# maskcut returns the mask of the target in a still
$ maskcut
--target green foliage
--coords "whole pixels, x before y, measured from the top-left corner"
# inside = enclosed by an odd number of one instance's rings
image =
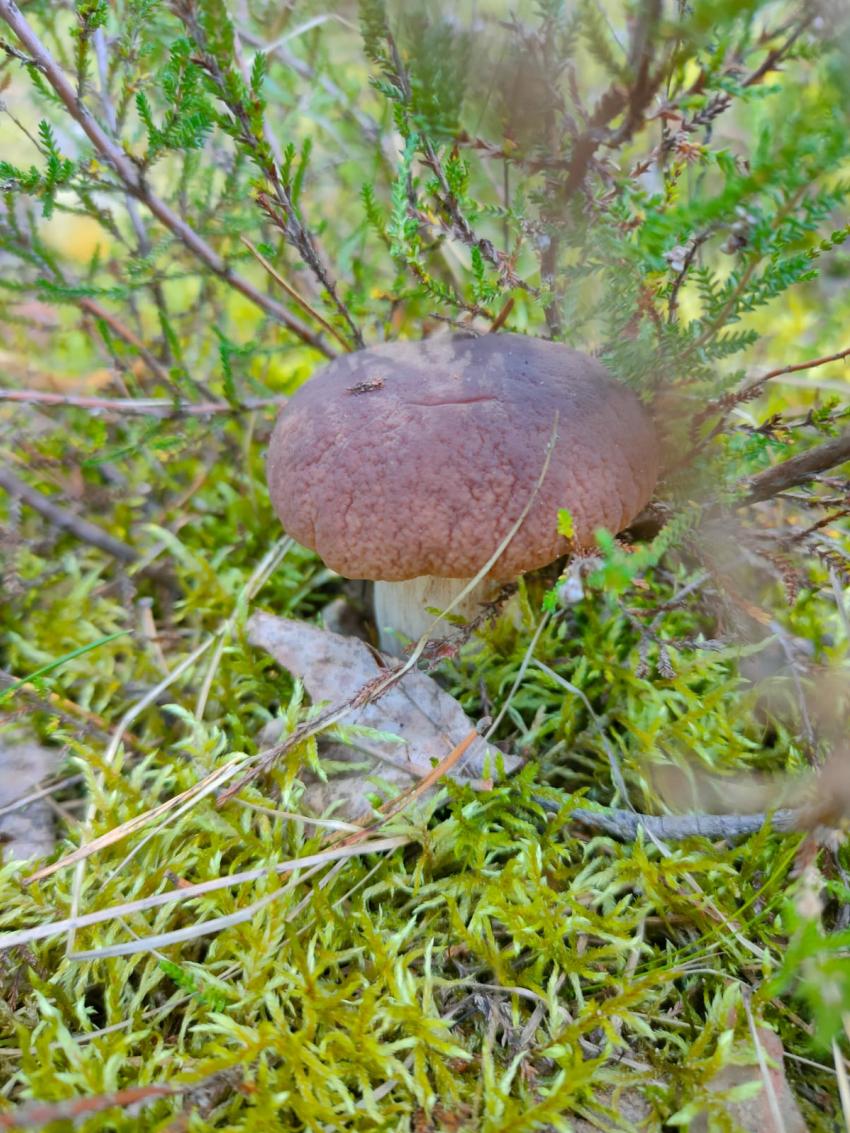
[[[179,37],[170,48],[170,57],[161,77],[161,89],[168,106],[166,118],[161,128],[155,124],[151,106],[145,91],[139,91],[136,96],[136,109],[147,130],[148,148],[144,163],[151,164],[164,150],[185,151],[202,149],[209,134],[215,123],[215,115],[206,96],[201,68],[191,61],[192,43],[184,37]]]
[[[165,1083],[175,1093],[56,1117],[81,1129],[385,1129],[567,1129],[644,1098],[649,1130],[717,1111],[716,1074],[753,1056],[745,1009],[814,1067],[788,1059],[785,1070],[814,1133],[831,1128],[838,1101],[829,1059],[849,1011],[847,841],[819,849],[803,834],[620,841],[577,822],[573,810],[631,806],[650,815],[701,808],[700,782],[796,773],[830,751],[846,723],[845,692],[819,700],[819,688],[846,674],[847,622],[835,599],[850,576],[846,488],[839,474],[799,485],[753,510],[743,506],[754,475],[844,432],[849,408],[840,367],[815,371],[807,388],[758,377],[846,349],[848,165],[846,30],[825,12],[815,27],[791,4],[620,5],[539,0],[508,17],[499,6],[359,3],[360,38],[342,14],[212,0],[83,0],[70,7],[34,0],[21,10],[65,75],[64,95],[9,31],[0,36],[0,300],[2,385],[24,399],[0,403],[0,464],[66,516],[3,495],[0,534],[0,724],[37,735],[61,761],[59,855],[136,822],[85,862],[24,886],[14,862],[0,868],[0,930],[10,933],[86,913],[70,953],[61,933],[0,954],[2,1106],[73,1100]],[[600,531],[596,546],[521,580],[503,615],[435,673],[473,718],[500,717],[496,741],[526,762],[509,781],[444,784],[380,826],[406,844],[308,872],[292,860],[322,852],[335,834],[298,819],[307,774],[332,784],[335,766],[299,727],[317,716],[301,684],[246,640],[251,606],[310,622],[321,618],[346,585],[307,550],[282,544],[277,569],[265,569],[278,528],[265,485],[264,455],[277,405],[341,346],[493,327],[550,337],[596,355],[639,392],[658,420],[663,474],[656,510],[626,537]],[[299,743],[229,802],[193,793],[206,778],[253,763],[269,723]],[[378,737],[347,717],[323,738],[367,746]],[[78,533],[83,517],[126,547],[117,557]],[[694,790],[694,804],[659,785],[671,768]],[[574,521],[565,507],[552,522],[570,540]],[[267,276],[243,238],[273,265],[281,284]],[[210,887],[180,901],[185,884]]]

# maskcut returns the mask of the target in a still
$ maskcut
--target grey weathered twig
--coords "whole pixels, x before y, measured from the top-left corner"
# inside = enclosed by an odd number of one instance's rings
[[[0,487],[10,495],[20,499],[50,523],[67,531],[82,541],[89,544],[128,565],[138,562],[142,557],[136,549],[111,535],[93,523],[54,503],[40,492],[19,479],[6,469],[0,468]],[[162,568],[149,563],[144,569],[147,574],[173,586],[175,581]]]
[[[659,68],[652,72],[656,30],[661,14],[660,0],[642,0],[633,27],[628,65],[634,77],[628,90],[620,81],[614,81],[599,99],[583,131],[575,137],[570,155],[566,180],[562,184],[552,183],[546,187],[552,196],[552,219],[559,221],[567,204],[584,183],[597,151],[603,145],[615,150],[627,143],[641,124],[648,106],[664,78],[663,69]],[[541,257],[541,276],[546,284],[555,279],[560,248],[560,234],[556,230],[549,233],[549,243]],[[556,298],[546,309],[547,324],[553,336],[561,334],[561,317]],[[615,129],[609,124],[622,114],[622,123]]]
[[[139,553],[131,546],[112,536],[96,525],[66,509],[55,504],[40,492],[17,478],[9,470],[0,468],[0,487],[11,495],[20,499],[50,522],[123,562],[129,564],[136,562],[140,557]]]
[[[651,838],[674,841],[696,836],[719,839],[744,837],[760,831],[767,822],[775,831],[788,832],[800,829],[799,811],[788,809],[779,810],[769,814],[736,815],[732,814],[721,815],[711,814],[672,815],[653,816],[620,809],[599,812],[576,808],[570,815],[571,819],[625,841],[634,841],[642,828]],[[547,810],[552,808],[543,803]]]
[[[138,167],[123,149],[109,137],[77,95],[61,68],[43,44],[12,0],[0,0],[0,17],[10,28],[29,54],[28,65],[36,67],[62,101],[71,117],[82,129],[101,157],[116,174],[127,191],[138,200],[211,271],[274,319],[283,324],[301,339],[328,357],[335,357],[336,353],[324,340],[287,309],[234,271],[204,239],[151,190]]]

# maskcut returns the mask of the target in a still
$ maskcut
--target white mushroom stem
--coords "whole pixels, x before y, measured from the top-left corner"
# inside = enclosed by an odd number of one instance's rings
[[[422,576],[403,582],[376,581],[374,585],[374,610],[381,651],[394,656],[403,656],[408,639],[415,643],[430,627],[437,615],[427,612],[428,608],[444,611],[472,580],[470,579],[449,579],[430,576]],[[481,604],[492,600],[501,586],[501,582],[485,578],[475,586],[450,613],[470,621],[479,615]],[[434,637],[448,637],[453,627],[449,621],[442,620],[434,630]]]

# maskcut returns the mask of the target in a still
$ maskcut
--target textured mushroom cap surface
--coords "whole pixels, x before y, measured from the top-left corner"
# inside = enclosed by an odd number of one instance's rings
[[[478,338],[446,337],[420,342],[396,342],[340,357],[315,374],[281,410],[269,448],[267,473],[272,503],[288,535],[318,553],[329,567],[350,578],[399,581],[427,574],[448,578],[473,577],[493,554],[530,499],[540,476],[557,414],[557,437],[547,474],[520,529],[490,572],[491,577],[509,577],[550,563],[569,548],[557,531],[557,511],[566,507],[574,518],[574,545],[591,546],[596,528],[621,531],[649,500],[657,480],[657,449],[652,421],[633,392],[616,382],[598,361],[560,344],[512,334],[491,334]]]

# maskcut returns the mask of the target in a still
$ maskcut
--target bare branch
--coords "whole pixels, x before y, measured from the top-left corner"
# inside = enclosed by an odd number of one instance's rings
[[[760,392],[761,386],[771,379],[788,374],[818,367],[834,361],[839,361],[847,358],[850,353],[850,347],[834,354],[818,358],[814,360],[778,368],[768,372],[741,390],[734,396],[744,398],[754,392]]]
[[[165,418],[198,417],[243,413],[271,407],[279,407],[287,401],[287,397],[260,398],[248,399],[237,405],[221,402],[194,403],[163,398],[106,398],[59,394],[47,391],[0,389],[0,402],[79,408],[97,412],[113,413],[132,416],[152,416]]]
[[[785,56],[799,37],[815,20],[817,13],[813,5],[811,12],[801,20],[782,44],[770,52],[760,66],[747,77],[743,84],[745,88],[758,84],[765,75],[774,70],[778,69],[778,64]]]
[[[13,496],[19,498],[53,524],[68,531],[83,541],[95,546],[123,562],[130,564],[135,562],[141,557],[134,548],[110,535],[92,523],[53,503],[41,493],[17,478],[6,469],[0,468],[0,487]]]
[[[779,810],[772,814],[738,815],[734,814],[720,815],[697,814],[652,816],[619,809],[600,812],[579,809],[571,812],[571,819],[623,841],[634,841],[641,829],[652,838],[674,841],[696,836],[717,839],[745,837],[757,832],[768,822],[775,831],[788,832],[800,829],[802,816],[795,810]]]
[[[748,493],[737,506],[746,506],[769,499],[786,490],[809,482],[820,473],[850,460],[850,431],[831,439],[805,452],[796,455],[781,463],[758,474],[750,479]]]
[[[668,298],[668,324],[675,322],[679,306],[678,297],[680,290],[700,248],[710,237],[715,228],[711,226],[690,241],[680,269],[672,285]]]
[[[654,38],[661,12],[660,0],[642,0],[639,14],[634,25],[628,63],[634,77],[630,87],[614,82],[598,101],[586,127],[573,143],[566,180],[562,185],[550,184],[546,190],[552,194],[551,220],[559,220],[567,203],[584,184],[596,152],[602,144],[614,150],[626,144],[641,124],[648,106],[664,78],[664,68],[651,72],[654,50]],[[558,233],[551,233],[549,244],[541,258],[541,276],[545,283],[555,279],[557,268],[560,240]],[[554,337],[561,333],[561,318],[556,298],[546,309],[547,324]],[[622,112],[622,123],[615,131],[609,124]]]
[[[96,525],[51,501],[40,492],[20,480],[6,469],[0,467],[0,487],[13,497],[20,499],[49,522],[129,566],[139,561],[142,557],[135,548],[112,536]],[[173,587],[175,582],[162,568],[149,563],[144,569],[145,573]]]
[[[137,199],[211,271],[224,282],[238,291],[272,318],[284,325],[302,340],[330,359],[337,353],[295,315],[234,271],[203,238],[153,193],[136,165],[120,146],[111,140],[76,93],[59,66],[25,19],[13,0],[0,0],[0,17],[11,29],[32,58],[33,63],[44,76],[105,162],[113,169],[129,193]]]
[[[174,385],[171,376],[166,368],[135,334],[100,304],[94,300],[87,298],[79,298],[78,304],[82,310],[86,311],[95,318],[103,321],[118,338],[138,351],[139,355],[153,375],[168,388],[173,389]]]

